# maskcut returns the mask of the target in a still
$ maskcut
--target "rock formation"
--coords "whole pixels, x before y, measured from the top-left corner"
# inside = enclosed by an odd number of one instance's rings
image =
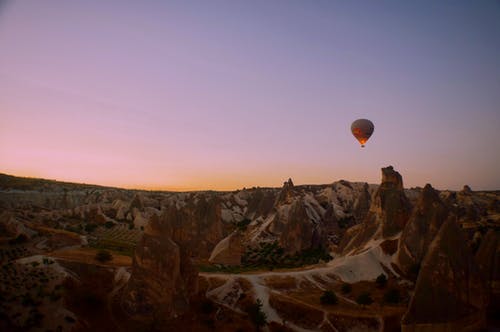
[[[290,203],[294,194],[294,185],[291,179],[289,177],[288,181],[284,182],[282,189],[279,194],[276,202],[275,205],[285,204],[286,203]]]
[[[441,227],[435,238],[432,242],[424,259],[417,280],[415,290],[407,311],[402,320],[402,331],[446,331],[465,330],[474,331],[484,327],[485,319],[485,308],[486,296],[483,279],[471,253],[467,246],[465,237],[453,218],[449,218]]]
[[[354,249],[359,249],[371,239],[375,239],[388,238],[397,234],[404,228],[409,218],[411,207],[409,202],[404,192],[402,177],[391,165],[381,169],[382,173],[382,182],[374,196],[369,211],[362,224],[358,225],[354,230],[350,230],[350,234],[355,235],[351,238],[346,237],[341,244],[342,251],[346,253]]]
[[[271,223],[269,229],[273,234],[278,234],[280,246],[284,248],[286,252],[292,254],[313,247],[312,239],[313,240],[314,223],[310,220],[303,202],[299,200],[296,200],[286,205],[280,205],[277,213]]]
[[[362,222],[368,213],[370,209],[371,201],[371,196],[368,190],[369,188],[368,184],[366,183],[365,183],[362,190],[360,195],[357,199],[354,204],[353,213],[353,215],[355,219],[358,223]]]
[[[144,316],[154,319],[169,319],[189,309],[189,299],[197,290],[197,272],[192,263],[186,249],[172,240],[173,228],[171,224],[161,221],[158,217],[154,217],[147,226],[143,236],[134,253],[132,272],[127,288],[123,304],[129,314]]]
[[[284,183],[281,191],[277,194],[271,209],[266,208],[262,211],[255,209],[248,216],[255,220],[247,233],[249,246],[256,246],[263,242],[272,242],[277,241],[287,254],[293,254],[307,249],[321,247],[328,248],[330,239],[334,240],[332,234],[338,234],[339,229],[333,203],[327,198],[320,198],[314,195],[314,191],[310,192],[302,188],[294,186],[292,180],[290,179]],[[349,192],[355,191],[351,185]]]
[[[423,190],[407,224],[402,233],[399,243],[397,258],[399,268],[408,276],[417,270],[429,247],[435,236],[443,223],[447,218],[449,213],[447,208],[440,198],[438,192],[434,190],[430,184],[427,184]]]
[[[138,211],[143,211],[144,209],[144,198],[141,196],[143,195],[136,194],[132,200],[130,204],[130,210],[135,209],[133,208],[140,210]]]
[[[211,195],[199,195],[194,198],[189,199],[183,207],[179,208],[175,205],[171,205],[166,208],[161,218],[161,223],[166,225],[168,224],[172,229],[172,233],[171,237],[173,241],[182,246],[188,251],[189,255],[204,258],[208,258],[215,246],[228,234],[224,232],[221,220],[221,207],[219,199],[215,196]]]
[[[0,238],[2,237],[11,238],[15,238],[22,235],[27,239],[32,237],[36,232],[27,227],[21,222],[15,218],[14,214],[8,212],[0,213]]]
[[[218,243],[215,247],[210,256],[209,262],[216,264],[229,265],[241,265],[241,258],[244,252],[243,243],[243,237],[240,231],[236,230]]]
[[[498,310],[500,306],[500,233],[498,230],[490,229],[482,240],[479,248],[476,254],[476,260],[482,274],[486,279],[487,286],[489,294],[489,307],[491,311]]]
[[[122,305],[140,327],[145,327],[149,320],[166,320],[188,311],[180,319],[161,325],[167,329],[190,330],[182,325],[201,317],[202,324],[215,322],[215,330],[236,330],[237,323],[249,319],[240,312],[259,298],[268,317],[274,317],[269,330],[279,325],[282,317],[304,328],[331,330],[372,329],[397,329],[408,293],[413,296],[403,322],[403,331],[477,330],[483,326],[485,309],[499,310],[500,256],[499,252],[500,192],[472,191],[466,187],[461,192],[445,191],[439,193],[431,187],[403,189],[402,177],[392,167],[382,168],[382,182],[380,186],[342,180],[327,185],[294,185],[290,179],[280,188],[254,188],[228,192],[201,192],[179,193],[155,191],[148,192],[0,176],[0,239],[5,245],[16,244],[11,250],[5,250],[0,260],[13,265],[20,264],[18,257],[58,254],[55,249],[87,242],[113,251],[115,240],[127,245],[124,249],[135,250],[130,278],[115,279],[115,289],[108,282],[109,290],[120,290],[109,295],[113,305],[119,297]],[[356,317],[354,304],[345,317],[321,306],[318,300],[321,290],[338,287],[338,278],[347,283],[363,282],[362,287],[369,289],[379,274],[387,274],[389,287],[400,289],[402,301],[386,311],[397,311],[390,319],[392,326],[374,311],[373,315],[360,307]],[[192,260],[228,265],[240,265],[244,249],[244,263],[259,262],[258,269],[278,258],[285,263],[306,262],[298,252],[320,246],[328,247],[340,255],[334,260],[308,270],[238,275],[202,274],[199,287],[211,292],[197,292],[198,274]],[[207,294],[218,302],[208,315],[194,316],[207,303],[193,302],[193,297],[199,300]],[[358,289],[352,293],[339,296],[339,306],[356,297]],[[313,301],[300,306],[290,300],[304,295]],[[16,295],[18,305],[12,306],[12,322],[16,322],[17,308],[22,306],[22,298]],[[415,284],[404,279],[420,265]],[[47,268],[42,262],[25,266],[29,269]],[[297,315],[301,310],[316,312],[310,317]],[[111,271],[121,259],[114,259],[106,269]],[[374,301],[380,303],[381,290],[375,290]],[[115,277],[128,271],[120,266]],[[264,287],[270,290],[269,297],[262,296]],[[223,324],[236,317],[240,317],[228,326]],[[83,323],[88,316],[76,317]],[[68,262],[69,273],[73,264]],[[19,277],[13,274],[10,281]]]

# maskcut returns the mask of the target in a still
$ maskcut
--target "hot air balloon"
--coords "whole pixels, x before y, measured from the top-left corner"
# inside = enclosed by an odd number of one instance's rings
[[[369,120],[365,119],[358,119],[353,122],[351,126],[351,131],[354,136],[359,142],[362,148],[364,145],[373,133],[374,131],[374,127],[373,123]]]

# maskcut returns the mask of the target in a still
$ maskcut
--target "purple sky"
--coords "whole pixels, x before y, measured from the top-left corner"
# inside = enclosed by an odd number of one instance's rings
[[[500,151],[497,140],[500,129],[500,2],[496,1],[96,1],[0,1],[0,173],[129,187],[180,189],[231,189],[256,186],[280,186],[289,176],[297,183],[327,183],[340,179],[380,183],[380,167],[392,165],[401,172],[407,187],[431,183],[438,188],[460,189],[466,183],[474,189],[500,189]],[[350,132],[350,123],[357,118],[370,118],[375,124],[375,133],[362,150]]]

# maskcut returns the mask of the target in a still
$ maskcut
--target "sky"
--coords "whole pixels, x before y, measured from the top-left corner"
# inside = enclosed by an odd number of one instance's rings
[[[500,1],[258,1],[134,1],[0,0],[0,173],[133,188],[187,190],[209,189],[226,190],[257,186],[279,186],[290,177],[297,184],[325,184],[341,179],[380,183],[380,168],[391,164],[402,174],[405,187],[431,185],[440,189],[460,189],[466,183],[474,190],[500,189]],[[363,149],[350,133],[350,123],[359,118],[371,119],[376,131]]]

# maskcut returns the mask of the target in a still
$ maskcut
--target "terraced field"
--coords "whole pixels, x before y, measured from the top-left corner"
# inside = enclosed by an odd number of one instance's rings
[[[122,254],[131,256],[142,234],[142,230],[130,229],[128,224],[122,223],[124,224],[119,224],[108,229],[104,228],[98,228],[93,235],[97,238],[89,243],[91,247],[102,249],[106,249],[118,252]]]

